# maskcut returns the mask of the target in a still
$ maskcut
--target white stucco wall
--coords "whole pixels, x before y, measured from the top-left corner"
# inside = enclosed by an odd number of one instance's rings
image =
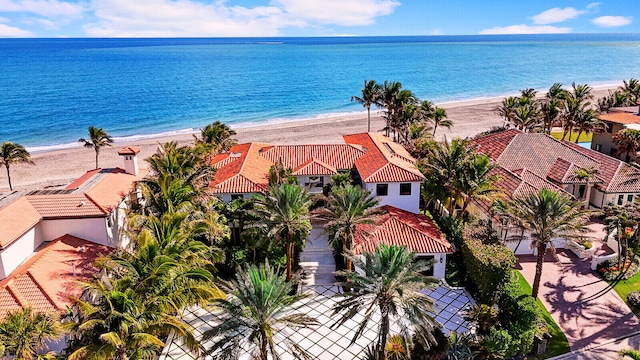
[[[434,256],[433,271],[433,277],[439,280],[443,279],[445,277],[446,261],[446,254],[434,253],[421,253],[415,255],[415,258],[430,256]],[[364,272],[360,268],[356,267],[353,269],[359,274],[365,276]],[[358,258],[364,262],[366,258],[362,255],[357,255]],[[440,259],[443,259],[441,264]]]
[[[39,226],[42,231],[43,238],[47,240],[53,240],[66,234],[74,236],[100,244],[110,246],[114,246],[110,239],[107,231],[106,218],[103,217],[99,218],[67,219],[42,220]]]
[[[376,193],[376,188],[378,183],[364,183],[364,188],[372,193],[380,201],[379,206],[389,205],[414,213],[419,213],[420,187],[420,182],[411,182],[411,195],[400,195],[400,183],[388,183],[388,196],[378,196]]]
[[[19,238],[12,243],[0,252],[0,280],[5,278],[9,275],[21,264],[31,256],[34,252],[43,242],[43,238],[40,233],[40,229],[38,229],[38,225],[36,225]]]
[[[228,203],[232,200],[231,198],[232,194],[219,194],[217,195],[224,203]],[[250,199],[253,195],[255,193],[243,193],[237,195],[242,195],[244,199]],[[232,195],[236,195],[235,193]]]

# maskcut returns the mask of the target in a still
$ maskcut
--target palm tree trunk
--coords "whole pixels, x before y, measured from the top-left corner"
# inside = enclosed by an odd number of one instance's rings
[[[370,116],[370,108],[368,105],[367,109],[368,115],[368,128],[367,132],[371,132],[370,123],[371,125]]]
[[[437,127],[437,123],[434,124],[433,137],[435,137]]]
[[[575,141],[576,145],[579,141],[580,137],[583,132],[584,131],[579,131],[578,135]]]
[[[381,319],[382,321],[380,327],[379,341],[378,346],[378,360],[386,360],[386,346],[387,338],[389,330],[389,318],[388,311],[385,307],[389,305],[383,305],[381,313]]]
[[[294,249],[295,245],[292,236],[290,236],[287,241],[286,248],[286,261],[287,265],[286,274],[286,281],[291,281],[292,277],[292,269],[294,254]]]
[[[535,300],[538,296],[540,284],[543,264],[547,246],[547,242],[541,242],[538,246],[538,252],[536,266],[536,273],[534,279],[532,292],[532,296]]]
[[[517,254],[517,251],[523,239],[524,233],[524,228],[522,228],[521,231],[519,239],[515,249],[514,250],[514,254]]]
[[[9,167],[10,167],[8,163],[5,162],[5,164],[7,175],[9,185],[10,189],[11,192],[12,190],[12,185],[10,175]]]
[[[261,331],[261,340],[260,359],[263,360],[268,360],[268,354],[267,347],[268,343],[266,331],[262,330]]]
[[[98,161],[99,153],[99,149],[96,149],[95,161],[96,165],[96,169],[98,169],[99,165]]]

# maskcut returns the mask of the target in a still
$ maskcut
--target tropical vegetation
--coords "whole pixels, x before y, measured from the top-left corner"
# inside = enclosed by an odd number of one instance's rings
[[[84,147],[88,148],[92,148],[95,152],[95,164],[97,170],[99,166],[98,160],[101,148],[111,145],[114,141],[112,137],[103,129],[92,126],[88,126],[88,138],[80,138],[78,142],[82,143]]]
[[[0,321],[0,356],[10,356],[15,359],[19,360],[44,359],[56,359],[54,352],[42,353],[42,351],[47,349],[48,343],[59,339],[63,332],[57,315],[53,313],[41,312],[37,312],[28,307],[8,311],[2,321]]]
[[[13,190],[11,180],[10,172],[10,168],[12,164],[22,163],[35,164],[31,161],[29,152],[21,144],[13,143],[8,141],[4,141],[0,146],[0,165],[4,165],[6,170],[9,187],[11,191]]]

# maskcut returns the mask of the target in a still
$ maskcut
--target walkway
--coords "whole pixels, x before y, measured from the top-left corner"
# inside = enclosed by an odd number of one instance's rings
[[[640,333],[639,333],[624,339],[607,342],[603,344],[595,346],[592,346],[555,357],[549,360],[621,360],[618,354],[619,351],[625,349],[640,349]],[[624,359],[628,360],[631,358],[625,357]]]
[[[306,247],[300,256],[300,265],[304,270],[301,283],[305,286],[320,285],[332,285],[336,282],[334,274],[336,267],[335,259],[333,255],[333,251],[329,246],[327,237],[324,233],[322,224],[314,224],[309,238],[306,243]]]
[[[615,291],[606,288],[608,284],[590,269],[590,260],[580,260],[569,250],[558,250],[556,259],[548,252],[545,260],[539,297],[556,322],[564,332],[572,350],[602,344],[640,330],[640,321],[622,300]],[[536,257],[531,255],[518,256],[518,264],[519,268],[528,282],[532,285],[535,274]]]

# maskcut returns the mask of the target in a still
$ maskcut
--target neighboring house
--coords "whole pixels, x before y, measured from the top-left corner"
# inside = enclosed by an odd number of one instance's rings
[[[406,245],[409,250],[416,253],[416,259],[420,260],[433,261],[433,265],[426,275],[433,276],[438,279],[443,279],[445,275],[446,261],[446,255],[454,252],[453,247],[429,217],[413,213],[386,205],[381,207],[383,213],[375,225],[358,225],[357,230],[357,236],[354,240],[353,250],[355,255],[360,255],[364,252],[370,252],[375,251],[376,247],[381,244],[402,246]]]
[[[554,186],[564,191],[593,208],[599,209],[608,204],[627,205],[640,195],[640,175],[635,168],[619,160],[571,142],[557,140],[546,134],[525,133],[512,129],[497,133],[481,136],[473,140],[477,150],[487,155],[501,167],[514,175],[517,180],[535,188]],[[598,174],[590,180],[576,178],[576,170],[591,168],[598,170]]]
[[[613,136],[618,132],[626,128],[632,128],[640,130],[640,108],[636,106],[632,107],[611,108],[608,113],[599,114],[599,118],[606,124],[606,130],[603,132],[594,132],[591,144],[591,149],[607,155],[613,156],[628,162],[636,159],[637,154],[629,154],[628,159],[626,154],[615,154],[617,150],[617,146],[613,141]]]
[[[382,134],[374,133],[364,133],[344,136],[345,144],[291,145],[273,145],[262,143],[252,143],[235,145],[227,152],[217,155],[211,163],[218,170],[210,184],[213,193],[219,195],[225,203],[237,198],[249,198],[252,194],[264,191],[268,186],[268,173],[271,166],[278,162],[291,169],[302,185],[307,187],[312,194],[321,192],[324,185],[329,183],[331,176],[343,171],[351,172],[355,180],[377,197],[381,205],[391,205],[415,213],[419,213],[420,185],[425,178],[415,165],[415,159],[401,146]]]
[[[67,295],[78,295],[60,284],[76,279],[87,279],[96,272],[92,264],[99,255],[108,253],[110,248],[119,248],[127,246],[129,240],[120,231],[130,204],[139,198],[134,184],[143,178],[149,171],[137,169],[137,148],[129,147],[120,151],[125,157],[125,169],[98,169],[90,171],[63,189],[49,189],[24,192],[13,192],[0,196],[0,316],[9,308],[29,305],[37,309],[64,309],[64,305],[69,303]]]

